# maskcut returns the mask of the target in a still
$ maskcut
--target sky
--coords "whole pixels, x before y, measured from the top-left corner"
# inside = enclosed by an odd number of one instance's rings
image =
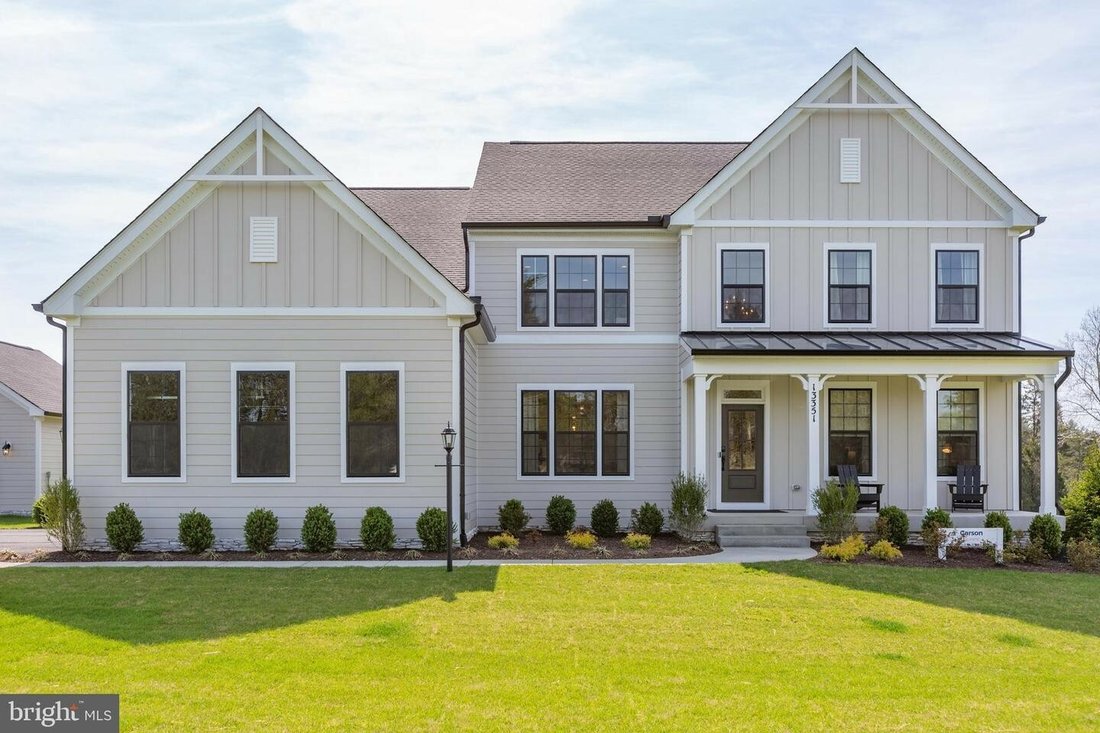
[[[60,358],[60,334],[32,310],[256,106],[262,106],[343,181],[358,186],[470,185],[484,140],[750,140],[855,45],[1048,221],[1024,245],[1023,332],[1047,342],[1059,342],[1100,299],[1100,249],[1093,241],[1100,224],[1100,8],[1095,2],[790,2],[779,0],[734,2],[428,1],[303,0],[291,2],[0,2],[0,340],[32,345]]]

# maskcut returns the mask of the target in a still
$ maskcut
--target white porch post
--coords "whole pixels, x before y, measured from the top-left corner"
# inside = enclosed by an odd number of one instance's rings
[[[706,397],[709,375],[703,374],[696,374],[693,379],[694,383],[694,398],[693,402],[694,424],[694,456],[693,471],[697,474],[707,477],[707,435],[706,426],[707,404]]]
[[[937,454],[937,402],[938,390],[947,376],[930,374],[921,376],[917,375],[910,375],[920,386],[924,394],[924,423],[925,431],[924,450],[925,467],[924,474],[926,486],[924,506],[925,510],[938,507]]]
[[[807,461],[807,472],[805,489],[806,495],[806,514],[814,517],[817,513],[813,503],[813,494],[820,485],[823,473],[821,466],[821,440],[820,397],[821,387],[833,375],[795,375],[807,393],[806,411],[808,444]]]
[[[1055,468],[1056,454],[1056,375],[1043,375],[1041,379],[1042,397],[1040,432],[1041,436],[1040,465],[1040,499],[1039,512],[1055,514],[1056,510],[1056,472]]]

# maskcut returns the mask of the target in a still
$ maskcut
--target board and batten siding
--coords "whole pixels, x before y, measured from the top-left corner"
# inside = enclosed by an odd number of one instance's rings
[[[439,433],[452,417],[452,330],[445,318],[289,317],[143,318],[86,317],[70,333],[75,345],[74,392],[75,483],[79,487],[90,540],[103,540],[105,514],[118,502],[129,501],[144,523],[147,540],[175,540],[179,513],[195,507],[211,516],[218,540],[241,540],[244,518],[253,507],[267,506],[279,516],[281,540],[297,540],[306,507],[323,502],[334,512],[341,542],[356,540],[364,508],[377,504],[392,513],[400,540],[415,539],[415,518],[426,506],[445,506],[445,479]],[[296,369],[296,481],[292,483],[232,483],[231,442],[230,365],[234,362],[294,362]],[[405,481],[389,483],[342,483],[340,475],[341,425],[341,362],[404,362],[405,374]],[[186,483],[130,483],[122,481],[122,362],[185,362],[186,366]]]
[[[546,505],[551,497],[560,493],[576,502],[578,524],[589,525],[592,506],[601,499],[611,498],[619,509],[622,526],[629,525],[629,511],[649,501],[668,511],[671,481],[679,470],[679,347],[675,345],[610,345],[599,347],[580,345],[525,345],[491,344],[480,350],[479,359],[478,501],[478,524],[485,527],[497,526],[497,508],[510,498],[519,498],[532,516],[532,525],[544,527]],[[518,477],[518,388],[520,384],[570,385],[631,384],[634,390],[634,421],[632,425],[634,472],[633,478],[590,478]]]
[[[36,438],[35,419],[21,406],[0,395],[0,445],[8,441],[13,446],[10,456],[0,456],[0,513],[29,513],[36,496],[35,455]]]

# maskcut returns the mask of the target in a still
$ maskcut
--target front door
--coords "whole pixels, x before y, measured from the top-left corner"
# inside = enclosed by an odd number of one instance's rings
[[[720,453],[722,470],[722,489],[721,500],[725,503],[760,503],[764,501],[764,405],[724,405],[722,409],[723,441]]]

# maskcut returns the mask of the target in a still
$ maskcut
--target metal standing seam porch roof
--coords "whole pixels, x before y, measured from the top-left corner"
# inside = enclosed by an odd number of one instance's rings
[[[873,355],[908,356],[1032,356],[1070,357],[1074,352],[1011,333],[981,332],[860,332],[829,331],[799,332],[736,331],[732,332],[685,332],[681,334],[682,343],[696,356],[715,355],[831,356]]]

